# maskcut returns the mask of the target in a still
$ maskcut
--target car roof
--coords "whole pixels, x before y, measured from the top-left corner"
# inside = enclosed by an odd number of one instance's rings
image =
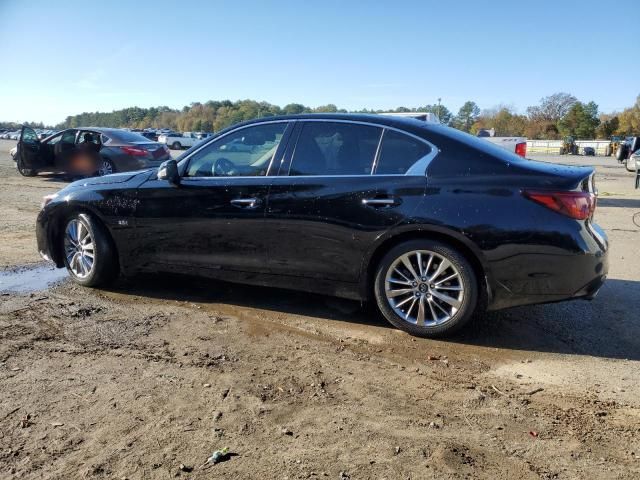
[[[255,124],[264,122],[283,121],[306,120],[315,120],[319,119],[326,120],[348,121],[368,123],[400,129],[412,133],[418,134],[427,130],[442,134],[449,128],[439,124],[427,122],[413,118],[398,116],[387,116],[383,114],[337,113],[308,113],[306,114],[300,114],[284,115],[263,117],[235,124],[220,131],[216,135],[241,126]]]
[[[117,134],[119,132],[126,131],[122,129],[113,128],[99,127],[77,127],[71,129],[76,130],[82,130],[93,131],[95,132],[108,134],[109,133],[113,133]],[[137,132],[132,132],[135,133],[139,133]]]
[[[400,116],[387,116],[383,114],[343,113],[307,113],[305,114],[299,114],[272,116],[258,118],[234,124],[218,132],[216,136],[228,130],[237,128],[241,126],[265,122],[280,121],[309,120],[315,120],[319,119],[371,123],[383,126],[396,128],[417,134],[426,130],[441,134],[450,129],[443,125],[427,122],[413,118]],[[123,129],[100,127],[77,127],[73,130],[87,130],[107,134],[111,133],[115,135],[123,131]]]
[[[382,114],[338,113],[307,113],[303,114],[297,114],[263,117],[245,122],[246,123],[277,120],[293,120],[316,119],[338,120],[385,124],[392,125],[397,123],[408,124],[412,124],[415,122],[425,123],[425,122],[405,117],[398,117],[386,116]]]

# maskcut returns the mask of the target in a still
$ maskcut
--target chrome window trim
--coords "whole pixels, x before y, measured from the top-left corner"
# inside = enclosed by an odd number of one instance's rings
[[[385,136],[386,129],[383,128],[381,133],[374,157],[373,163],[371,169],[371,175],[375,174],[379,161],[383,140]]]
[[[414,163],[405,173],[405,175],[410,176],[426,176],[426,172],[429,165],[433,160],[439,154],[440,150],[435,147],[436,146],[430,143],[431,142],[423,141],[430,146],[431,150],[428,154],[424,156]]]
[[[294,120],[275,120],[273,121],[257,122],[239,127],[229,131],[217,137],[213,137],[211,141],[206,142],[197,149],[190,153],[189,155],[182,159],[180,163],[186,162],[185,173],[187,169],[192,157],[202,150],[206,147],[231,134],[242,130],[248,128],[269,124],[285,123],[286,124],[294,122]],[[272,177],[275,175],[245,176],[226,176],[222,177],[210,176],[201,177],[191,176],[181,176],[181,178],[190,179],[200,179],[223,178],[227,179],[238,178],[265,178]],[[277,148],[270,160],[266,171],[269,172],[273,164]]]
[[[239,176],[217,177],[213,176],[199,177],[182,177],[186,179],[202,179],[223,178],[227,180],[237,178],[318,178],[351,177],[392,176],[426,176],[426,170],[435,157],[440,153],[440,149],[430,142],[416,135],[401,129],[371,122],[353,120],[321,118],[316,119],[310,118],[295,118],[256,122],[248,125],[244,125],[229,131],[205,143],[180,161],[186,163],[185,171],[193,156],[209,145],[231,134],[247,128],[265,124],[286,123],[309,122],[344,123],[364,125],[376,127],[382,129],[381,135],[375,157],[370,174],[332,175],[275,175],[253,176]],[[378,158],[382,144],[382,139],[384,138],[385,130],[392,130],[416,139],[428,145],[431,149],[429,153],[415,162],[404,174],[382,174],[378,175],[374,173],[377,166]],[[267,171],[269,171],[273,165],[275,154],[270,161]]]

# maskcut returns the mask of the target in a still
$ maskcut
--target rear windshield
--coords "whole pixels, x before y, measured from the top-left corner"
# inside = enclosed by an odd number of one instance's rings
[[[135,132],[131,132],[123,130],[124,131],[113,131],[109,132],[109,136],[115,140],[125,142],[134,143],[139,142],[143,142],[148,143],[149,139],[140,134]]]

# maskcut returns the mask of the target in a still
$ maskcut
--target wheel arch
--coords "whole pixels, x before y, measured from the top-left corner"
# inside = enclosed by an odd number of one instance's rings
[[[391,249],[401,243],[412,240],[421,239],[426,239],[439,241],[457,249],[470,263],[476,276],[478,283],[481,287],[479,301],[484,307],[489,302],[492,296],[489,278],[489,269],[480,249],[462,235],[444,229],[434,228],[426,229],[422,227],[418,229],[405,229],[391,234],[382,239],[365,259],[362,270],[361,293],[364,299],[371,299],[377,268],[384,255]]]
[[[59,208],[53,213],[49,222],[47,234],[48,240],[48,244],[51,246],[50,251],[51,258],[57,267],[64,267],[62,235],[65,221],[70,215],[83,213],[89,215],[100,224],[108,235],[113,248],[116,253],[116,258],[120,259],[118,248],[107,222],[102,217],[98,211],[84,204],[69,204]]]

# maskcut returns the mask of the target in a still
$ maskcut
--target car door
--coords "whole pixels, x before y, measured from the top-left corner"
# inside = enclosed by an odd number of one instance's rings
[[[305,121],[299,123],[294,134],[297,140],[286,152],[280,173],[271,187],[266,215],[269,242],[269,264],[273,273],[352,283],[359,281],[364,257],[376,240],[393,227],[403,222],[422,200],[426,189],[426,162],[435,150],[423,140],[379,126],[349,122],[323,121]],[[393,150],[399,134],[401,140],[413,145],[414,151]],[[408,171],[415,164],[413,172]]]
[[[180,163],[181,178],[178,185],[152,178],[139,187],[136,220],[139,242],[135,257],[143,264],[191,268],[203,270],[220,269],[254,272],[267,271],[266,250],[264,232],[264,214],[269,186],[274,178],[270,176],[274,159],[282,155],[291,128],[288,122],[267,122],[248,126],[230,132],[204,145]],[[229,145],[240,142],[248,148],[241,151],[230,151]]]
[[[18,167],[22,169],[36,171],[46,166],[45,164],[46,158],[42,153],[42,145],[34,129],[24,126],[23,125],[17,147],[18,149],[17,160],[19,163]]]

